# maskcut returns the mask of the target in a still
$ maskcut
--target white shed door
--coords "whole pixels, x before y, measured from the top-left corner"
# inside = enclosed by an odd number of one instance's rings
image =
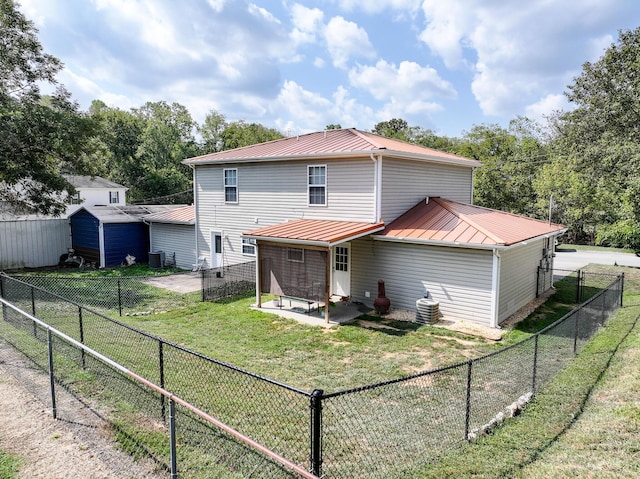
[[[350,244],[345,244],[343,245],[334,247],[333,252],[332,285],[331,294],[347,297],[350,296]]]

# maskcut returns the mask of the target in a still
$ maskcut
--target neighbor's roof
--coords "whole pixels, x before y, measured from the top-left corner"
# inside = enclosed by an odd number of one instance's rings
[[[116,183],[97,176],[93,177],[89,176],[77,175],[61,175],[76,188],[90,188],[125,189],[129,189],[124,186]]]
[[[84,210],[85,210],[98,219],[102,223],[124,223],[141,222],[143,218],[151,214],[156,213],[165,212],[185,205],[135,205],[117,206],[113,205],[111,206],[84,206],[69,216],[73,216]]]
[[[332,246],[380,231],[384,228],[384,223],[373,223],[312,219],[298,219],[246,232],[242,235],[255,239],[292,244],[326,246]]]
[[[388,225],[383,232],[376,235],[376,239],[438,244],[444,243],[458,246],[481,247],[510,246],[537,237],[552,234],[558,234],[566,230],[563,226],[542,221],[523,216],[443,199],[436,197],[431,197],[419,203]]]
[[[193,205],[191,205],[151,214],[144,217],[144,220],[148,222],[182,224],[190,225],[195,224],[195,209]]]
[[[478,167],[482,164],[475,160],[398,140],[384,137],[355,129],[348,129],[328,130],[296,136],[244,147],[200,156],[184,160],[183,163],[194,166],[221,163],[229,163],[263,161],[277,161],[301,159],[368,157],[372,154],[461,165],[471,167]]]

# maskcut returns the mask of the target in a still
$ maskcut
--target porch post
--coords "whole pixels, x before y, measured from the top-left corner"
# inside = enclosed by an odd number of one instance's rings
[[[325,319],[326,323],[329,323],[330,309],[330,300],[331,278],[331,264],[332,260],[331,251],[331,247],[329,246],[326,251],[325,272]]]
[[[261,266],[262,260],[262,256],[261,249],[259,245],[259,241],[257,241],[255,246],[256,250],[256,304],[258,308],[261,308],[261,294],[262,296],[261,286],[262,270]]]

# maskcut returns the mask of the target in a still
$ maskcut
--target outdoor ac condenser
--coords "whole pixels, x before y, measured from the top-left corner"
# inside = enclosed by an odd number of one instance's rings
[[[416,317],[415,322],[422,324],[431,324],[439,320],[439,302],[429,298],[424,297],[417,300],[416,303]]]

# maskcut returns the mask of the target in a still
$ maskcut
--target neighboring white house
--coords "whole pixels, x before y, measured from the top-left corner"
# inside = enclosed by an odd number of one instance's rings
[[[97,176],[93,177],[80,175],[63,175],[66,180],[73,185],[77,192],[75,196],[71,198],[70,204],[67,208],[66,215],[70,216],[82,206],[122,206],[126,205],[126,192],[128,188],[121,185]]]
[[[206,267],[216,267],[258,259],[258,304],[263,291],[328,302],[333,297],[349,298],[371,305],[376,296],[378,280],[383,278],[392,307],[412,310],[427,289],[445,317],[473,321],[494,327],[537,295],[537,267],[551,267],[553,238],[566,230],[561,226],[471,205],[474,169],[482,165],[478,161],[353,129],[317,132],[193,158],[183,161],[193,169],[195,210],[195,257],[206,257]]]

